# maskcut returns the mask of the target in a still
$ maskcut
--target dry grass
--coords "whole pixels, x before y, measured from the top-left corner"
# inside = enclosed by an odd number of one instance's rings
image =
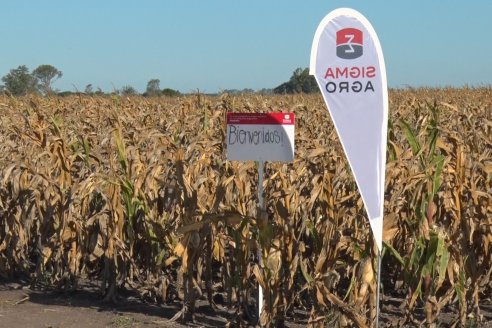
[[[375,310],[374,247],[362,202],[321,96],[281,96],[207,97],[197,95],[177,98],[72,97],[68,98],[0,97],[1,122],[0,139],[0,276],[30,275],[33,285],[49,284],[73,290],[79,277],[99,277],[102,281],[102,292],[107,300],[114,300],[123,284],[141,288],[144,297],[165,302],[180,298],[184,308],[175,318],[192,319],[196,297],[204,295],[213,307],[216,293],[225,294],[225,302],[237,309],[239,324],[251,317],[251,301],[257,281],[265,289],[265,307],[260,321],[268,326],[280,325],[294,306],[309,309],[311,327],[343,325],[370,326]],[[464,324],[470,314],[480,319],[480,299],[492,294],[492,185],[492,89],[442,89],[394,90],[390,92],[390,119],[386,185],[384,281],[385,290],[408,290],[405,305],[407,312],[404,322],[416,322],[417,303],[423,306],[426,323],[431,324],[446,305],[457,304],[456,324]],[[226,111],[264,112],[291,111],[296,114],[296,160],[289,164],[267,163],[265,176],[266,211],[257,210],[257,169],[254,162],[227,162],[224,145]],[[254,255],[259,245],[263,251],[263,267]]]

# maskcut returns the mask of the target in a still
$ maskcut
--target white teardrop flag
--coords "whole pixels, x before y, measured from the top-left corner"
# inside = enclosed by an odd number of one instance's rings
[[[321,21],[315,34],[311,51],[310,74],[314,75],[320,88],[352,170],[364,203],[375,240],[380,252],[382,248],[383,216],[388,108],[387,81],[383,53],[377,36],[372,26],[364,16],[352,9],[340,8],[331,12]]]

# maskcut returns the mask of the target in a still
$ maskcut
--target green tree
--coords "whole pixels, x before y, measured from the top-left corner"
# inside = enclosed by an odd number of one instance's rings
[[[101,88],[99,87],[97,87],[97,90],[92,94],[100,96],[102,95],[106,95],[105,94]]]
[[[121,95],[126,96],[135,95],[139,93],[136,90],[136,89],[129,85],[125,85],[127,86],[123,86],[120,91]]]
[[[162,95],[167,96],[179,96],[180,94],[180,92],[176,90],[169,88],[164,88],[161,92]]]
[[[27,94],[35,91],[35,80],[29,72],[29,70],[24,64],[15,69],[11,69],[9,73],[2,78],[6,91],[13,95],[18,96]]]
[[[274,93],[287,93],[291,94],[296,93],[311,93],[318,92],[318,87],[315,78],[309,74],[309,69],[307,68],[303,69],[298,67],[293,73],[291,77],[288,82],[283,83],[274,89]]]
[[[89,95],[93,94],[93,88],[92,84],[87,84],[84,91],[85,94]]]
[[[39,91],[46,95],[52,92],[52,83],[56,80],[62,77],[62,72],[58,70],[58,69],[51,65],[44,64],[37,67],[32,73]]]
[[[160,80],[158,79],[150,79],[152,80],[148,81],[145,94],[147,96],[155,96],[159,94],[160,92]]]
[[[319,90],[315,78],[309,74],[309,69],[307,68],[304,69],[298,68],[293,72],[293,74],[289,81],[294,89],[294,93],[311,93]]]

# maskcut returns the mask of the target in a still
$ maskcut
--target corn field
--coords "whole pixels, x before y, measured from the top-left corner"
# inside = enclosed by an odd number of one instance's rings
[[[371,327],[375,317],[376,289],[376,252],[363,203],[321,95],[246,96],[208,96],[198,94],[175,98],[155,98],[108,96],[28,97],[16,98],[0,95],[0,278],[28,277],[33,289],[49,286],[69,291],[75,290],[80,279],[100,280],[102,298],[114,302],[122,286],[138,289],[142,297],[155,303],[180,302],[182,310],[173,319],[184,321],[193,320],[197,301],[202,298],[214,309],[220,294],[224,304],[237,311],[232,326],[245,326],[256,319],[264,326],[283,326],[295,309],[305,309],[310,327]],[[384,295],[399,294],[404,313],[398,325],[434,325],[445,307],[455,309],[453,327],[483,322],[480,304],[492,294],[492,88],[391,90],[387,156],[382,283]],[[295,159],[292,163],[266,163],[264,184],[265,210],[258,208],[257,163],[227,161],[225,145],[225,112],[294,112],[296,116]],[[264,289],[264,306],[260,317],[255,319],[255,296],[259,285]]]

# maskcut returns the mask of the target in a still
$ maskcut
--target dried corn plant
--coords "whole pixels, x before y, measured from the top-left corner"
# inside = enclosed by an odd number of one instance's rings
[[[103,298],[116,302],[120,287],[139,289],[144,298],[156,302],[182,301],[182,309],[174,319],[193,320],[197,300],[203,297],[213,309],[224,305],[237,313],[232,324],[239,327],[256,320],[265,326],[283,326],[297,310],[308,313],[310,327],[370,327],[375,317],[375,278],[374,247],[362,201],[321,96],[206,96],[198,94],[177,98],[154,98],[107,96],[54,98],[1,96],[0,168],[0,277],[30,276],[34,289],[49,286],[74,290],[79,279],[99,279]],[[390,119],[385,204],[383,278],[384,292],[401,298],[406,314],[395,325],[433,325],[443,309],[453,304],[458,309],[454,325],[466,325],[471,319],[481,321],[480,301],[492,292],[492,116],[492,92],[490,88],[471,89],[423,89],[390,91]],[[290,111],[296,113],[296,154],[294,163],[267,163],[264,174],[265,209],[258,209],[258,166],[253,162],[226,162],[224,115],[227,111],[246,112]],[[257,284],[264,288],[265,301],[260,317],[255,318]]]

